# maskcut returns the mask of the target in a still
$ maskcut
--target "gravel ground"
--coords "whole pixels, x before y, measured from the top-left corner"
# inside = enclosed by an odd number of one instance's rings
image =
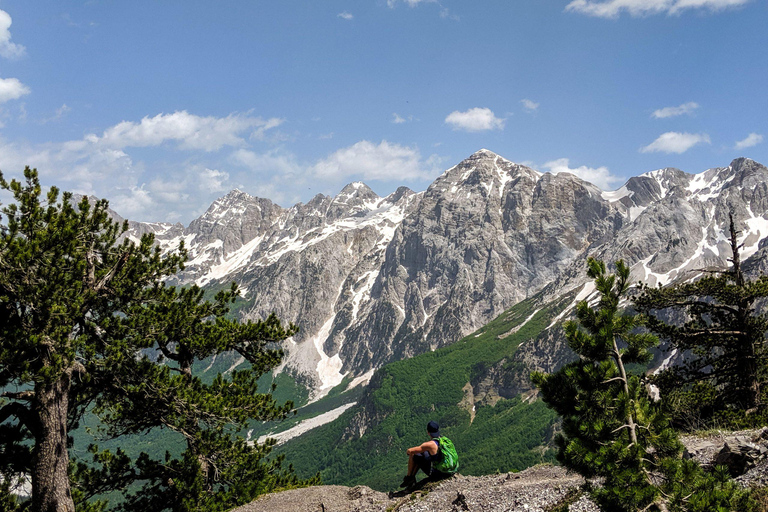
[[[265,496],[231,512],[518,512],[544,512],[565,500],[571,491],[576,489],[584,482],[581,477],[557,466],[541,465],[516,473],[475,477],[458,475],[443,481],[430,484],[409,494],[403,492],[386,494],[361,486],[351,488],[340,486],[322,486],[292,490]],[[599,512],[598,508],[586,497],[581,497],[569,507],[569,512]]]
[[[579,475],[567,473],[562,467],[543,465],[534,467],[518,473],[477,477],[464,476],[458,475],[441,483],[435,489],[423,494],[416,492],[397,505],[396,512],[449,512],[514,511],[543,512],[564,500],[571,490],[578,488],[584,481]],[[585,504],[580,501],[578,507],[571,510],[583,512],[598,512],[597,508],[584,508]]]
[[[386,510],[393,502],[386,493],[379,492],[363,486],[351,488],[342,486],[318,486],[306,488],[297,489],[266,495],[231,512],[381,512]]]

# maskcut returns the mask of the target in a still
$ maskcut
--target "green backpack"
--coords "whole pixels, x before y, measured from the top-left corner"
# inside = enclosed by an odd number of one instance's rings
[[[459,465],[458,456],[455,448],[452,442],[446,437],[440,437],[436,439],[439,443],[439,451],[442,455],[440,461],[434,464],[434,468],[439,471],[445,473],[454,473],[458,471]]]

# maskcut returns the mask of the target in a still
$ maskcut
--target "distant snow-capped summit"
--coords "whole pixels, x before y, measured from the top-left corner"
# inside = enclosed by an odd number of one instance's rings
[[[163,248],[173,249],[183,240],[191,258],[175,282],[217,287],[236,280],[247,304],[239,309],[244,318],[263,317],[273,312],[301,327],[289,345],[285,369],[303,377],[321,395],[348,377],[355,383],[366,381],[375,369],[388,362],[447,345],[477,329],[514,304],[541,291],[564,293],[585,284],[584,262],[589,255],[612,261],[622,258],[632,266],[633,278],[663,284],[688,275],[697,268],[726,265],[730,253],[723,235],[730,210],[738,221],[745,258],[756,254],[768,234],[768,168],[747,158],[694,175],[669,167],[631,178],[619,190],[606,192],[568,173],[544,174],[483,149],[442,173],[425,191],[417,194],[404,186],[383,199],[362,182],[348,184],[334,197],[320,195],[286,209],[236,189],[213,203],[204,214],[190,224],[131,223],[131,237],[152,231]]]

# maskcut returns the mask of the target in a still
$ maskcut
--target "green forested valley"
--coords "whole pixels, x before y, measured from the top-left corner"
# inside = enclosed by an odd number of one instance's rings
[[[425,426],[431,420],[439,421],[443,434],[453,440],[459,453],[462,474],[475,475],[519,470],[541,462],[555,460],[549,447],[557,421],[556,415],[540,401],[527,401],[519,396],[477,406],[474,419],[471,418],[472,400],[466,401],[467,383],[474,384],[483,378],[488,369],[500,364],[507,370],[516,371],[512,357],[520,344],[538,336],[574,297],[568,295],[555,304],[544,307],[538,306],[539,298],[534,297],[515,306],[480,330],[447,347],[406,360],[392,363],[377,371],[358,404],[333,422],[313,430],[276,448],[274,452],[286,455],[302,478],[319,472],[325,484],[367,485],[380,490],[393,490],[403,476],[407,460],[404,449],[426,440]],[[350,424],[365,428],[361,438],[351,431]]]

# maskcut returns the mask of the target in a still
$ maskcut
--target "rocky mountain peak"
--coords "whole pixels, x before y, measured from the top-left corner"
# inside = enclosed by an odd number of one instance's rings
[[[583,284],[583,263],[588,255],[614,261],[620,257],[632,265],[636,278],[666,284],[689,270],[724,263],[729,253],[721,238],[730,208],[735,211],[745,248],[744,260],[756,252],[768,233],[768,168],[746,158],[736,159],[729,166],[694,175],[668,167],[630,179],[622,188],[608,193],[568,173],[543,174],[482,148],[442,174],[424,192],[416,193],[403,186],[383,199],[361,181],[348,184],[334,198],[323,194],[287,209],[235,189],[213,203],[205,214],[185,228],[169,225],[131,225],[134,233],[153,231],[159,243],[173,248],[183,239],[190,251],[190,260],[180,282],[204,284],[238,281],[248,304],[240,309],[244,318],[260,318],[274,311],[284,320],[297,322],[301,329],[288,348],[287,367],[320,390],[329,390],[347,377],[362,382],[385,363],[446,345],[477,329],[514,304],[537,293],[552,283]]]
[[[484,148],[482,148],[471,155],[466,159],[471,161],[491,159],[502,158],[494,152]]]
[[[387,196],[385,199],[388,203],[396,204],[401,201],[405,198],[409,198],[417,193],[405,186],[401,186],[396,189],[396,191]]]
[[[455,168],[465,169],[482,167],[483,168],[488,168],[501,167],[503,168],[515,166],[516,164],[487,149],[482,149],[477,151],[459,163]]]
[[[480,150],[445,172],[436,180],[430,186],[425,193],[425,197],[435,197],[444,196],[453,202],[458,200],[474,202],[477,197],[496,198],[493,202],[502,202],[511,189],[521,187],[531,190],[542,174],[525,166],[513,163],[488,150]]]
[[[335,220],[344,217],[364,214],[372,208],[381,199],[372,189],[362,182],[354,182],[345,186],[331,202],[328,212],[329,219]]]
[[[257,202],[260,200],[238,189],[234,189],[227,194],[215,200],[198,220],[205,220],[209,222],[215,222],[225,216],[239,213],[251,203]]]
[[[741,186],[757,186],[762,183],[765,183],[766,176],[768,175],[768,169],[763,165],[748,158],[741,157],[733,160],[728,168],[734,175],[735,181]]]
[[[379,199],[379,196],[363,182],[357,181],[359,182],[353,182],[345,186],[334,199],[334,202],[341,203],[347,203],[351,200]]]

